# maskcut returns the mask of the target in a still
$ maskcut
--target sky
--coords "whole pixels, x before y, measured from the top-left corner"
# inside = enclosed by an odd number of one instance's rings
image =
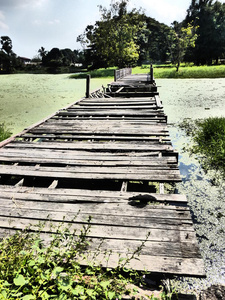
[[[57,48],[62,49],[66,48],[75,49],[81,49],[81,44],[76,42],[77,36],[83,33],[86,26],[90,24],[94,24],[100,17],[99,9],[98,5],[108,8],[112,0],[0,0],[0,36],[8,36],[12,39],[13,51],[19,56],[32,58],[38,55],[38,50],[43,46],[48,52],[53,48]],[[192,0],[130,0],[129,5],[130,8],[143,8],[147,16],[154,18],[158,21],[170,25],[174,21],[182,21]]]

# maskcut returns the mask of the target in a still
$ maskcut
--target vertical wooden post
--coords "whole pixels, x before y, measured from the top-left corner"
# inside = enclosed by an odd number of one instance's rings
[[[116,82],[117,81],[116,70],[114,70],[114,82]]]
[[[150,70],[150,83],[153,83],[154,79],[153,78],[153,67],[151,63]]]
[[[86,80],[86,98],[89,98],[90,94],[90,81],[91,75],[87,75]]]

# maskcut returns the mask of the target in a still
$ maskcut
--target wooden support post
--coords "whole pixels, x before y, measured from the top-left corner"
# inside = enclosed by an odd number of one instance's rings
[[[90,80],[91,76],[89,75],[87,75],[86,80],[86,98],[89,98],[90,96]]]
[[[121,189],[121,192],[127,192],[128,181],[127,183],[127,181],[123,181]]]
[[[154,82],[153,75],[153,67],[151,63],[150,70],[150,83],[153,83]]]
[[[160,183],[159,186],[159,192],[160,194],[164,194],[164,183]]]
[[[24,178],[22,178],[19,182],[15,184],[15,187],[23,186],[24,180]]]
[[[118,81],[117,80],[117,70],[114,70],[114,82]]]
[[[58,184],[58,180],[55,180],[49,185],[48,189],[55,189],[56,188]]]

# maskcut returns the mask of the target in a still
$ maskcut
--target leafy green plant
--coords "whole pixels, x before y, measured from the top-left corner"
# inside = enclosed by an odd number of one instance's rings
[[[4,239],[0,242],[0,299],[21,299],[25,300],[36,299],[122,299],[122,295],[127,294],[133,294],[136,292],[127,288],[128,283],[140,284],[144,285],[143,274],[126,268],[131,259],[137,259],[144,245],[145,241],[129,256],[122,258],[118,261],[118,266],[114,269],[108,268],[104,269],[100,264],[96,266],[92,263],[88,261],[88,257],[86,254],[89,243],[87,236],[91,226],[89,217],[89,223],[84,226],[79,234],[75,231],[72,231],[70,225],[67,226],[63,223],[55,229],[53,223],[54,233],[46,244],[43,239],[42,226],[44,229],[45,224],[40,224],[38,233],[33,233],[28,229],[24,231],[18,232],[12,236]],[[79,262],[83,260],[87,262],[85,267]],[[105,255],[110,257],[111,253],[106,252]],[[96,255],[97,256],[100,249],[96,249]]]
[[[10,137],[11,135],[11,131],[10,133],[9,129],[7,129],[4,123],[1,123],[0,126],[0,142]]]

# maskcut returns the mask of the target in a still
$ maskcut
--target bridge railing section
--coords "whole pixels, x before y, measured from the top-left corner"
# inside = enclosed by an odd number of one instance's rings
[[[132,73],[132,68],[122,68],[124,69],[115,70],[114,73],[114,80],[115,82],[120,79],[128,75],[131,75]]]

